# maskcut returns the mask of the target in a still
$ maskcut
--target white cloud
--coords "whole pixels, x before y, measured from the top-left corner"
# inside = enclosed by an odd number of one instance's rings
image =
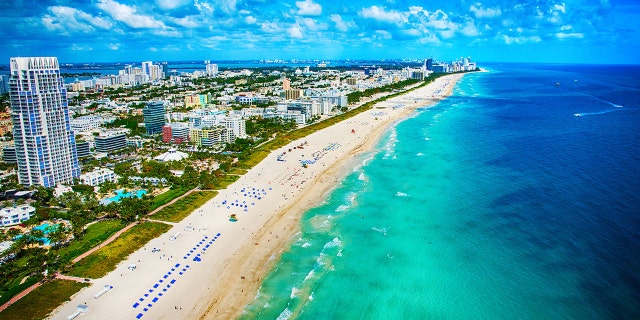
[[[559,28],[563,31],[566,31],[571,30],[574,28],[570,25],[564,25]]]
[[[101,29],[108,29],[112,27],[112,23],[108,20],[100,17],[95,17],[83,11],[74,8],[63,6],[54,6],[48,8],[51,14],[45,14],[41,20],[47,29],[53,31],[61,31],[66,34],[70,31],[78,31],[87,33],[95,31],[95,27]]]
[[[563,4],[555,4],[550,10],[550,12],[557,11],[564,13],[566,13],[566,7],[565,3],[561,3]]]
[[[178,8],[183,6],[190,2],[189,0],[156,0],[157,5],[163,9],[169,10]]]
[[[316,16],[321,14],[322,12],[322,6],[319,4],[312,1],[314,0],[306,0],[302,1],[296,1],[295,5],[298,9],[297,14],[301,15],[305,15]]]
[[[439,30],[438,32],[442,38],[447,39],[448,39],[452,38],[455,34],[455,30],[451,29],[441,29],[443,30]]]
[[[422,34],[418,29],[412,28],[413,29],[402,30],[402,33],[409,36],[416,37],[421,36]]]
[[[156,52],[159,50],[155,47],[151,47],[150,46],[149,51]]]
[[[387,12],[384,7],[372,6],[368,8],[364,8],[360,11],[360,15],[365,18],[369,18],[381,21],[392,23],[396,23],[398,24],[406,21],[405,15],[397,11],[392,10]]]
[[[70,50],[75,51],[92,51],[93,49],[93,47],[85,45],[79,45],[75,43],[73,43],[70,48]]]
[[[207,2],[203,2],[199,0],[194,0],[194,5],[202,15],[208,16],[212,15],[215,11],[215,9],[211,4]]]
[[[288,28],[287,31],[288,35],[292,38],[295,38],[300,39],[304,38],[302,27],[298,24],[297,23]]]
[[[166,28],[152,30],[152,33],[155,35],[167,37],[181,37],[182,33],[176,29],[175,28],[165,27]]]
[[[460,31],[463,35],[468,36],[470,37],[479,35],[480,33],[475,25],[472,21],[468,21],[461,29]]]
[[[120,43],[110,43],[108,46],[109,49],[112,50],[116,51],[119,50],[119,49],[121,45]]]
[[[274,22],[265,22],[261,24],[261,30],[268,33],[277,33],[282,32],[283,29],[278,23]]]
[[[313,31],[326,30],[328,27],[326,23],[319,23],[315,20],[310,18],[304,18],[300,20],[308,30]]]
[[[236,0],[217,0],[216,3],[216,7],[220,8],[224,13],[228,14],[232,14],[236,12],[237,11],[236,4],[237,6]]]
[[[342,20],[342,17],[338,14],[333,14],[330,16],[330,20],[335,23],[336,27],[339,31],[345,32],[348,31],[349,27],[349,26],[346,22]]]
[[[433,34],[430,33],[420,39],[419,42],[422,44],[438,45],[442,42]]]
[[[164,26],[163,23],[150,16],[142,15],[137,13],[135,7],[131,7],[112,0],[99,0],[96,6],[107,13],[113,18],[133,28],[160,28]]]
[[[555,4],[551,7],[550,7],[548,11],[550,15],[546,20],[554,24],[560,24],[562,21],[563,15],[566,14],[566,7],[565,3],[561,3],[563,4]]]
[[[392,39],[392,34],[385,30],[376,30],[375,33],[377,37],[376,38],[382,39],[384,40],[388,40]]]
[[[483,4],[478,2],[470,6],[469,10],[474,13],[475,17],[480,18],[491,18],[500,16],[502,12],[500,8],[499,7],[491,8],[483,8]]]
[[[244,23],[251,24],[255,24],[257,21],[257,19],[252,16],[248,16],[246,17],[245,17],[244,21],[246,22]]]
[[[522,44],[530,42],[535,43],[540,42],[542,41],[540,37],[538,36],[521,36],[513,37],[506,35],[502,35],[503,41],[507,44]]]
[[[186,16],[182,18],[180,18],[168,17],[168,20],[177,25],[188,28],[195,28],[199,26],[200,24],[197,17],[195,16]]]
[[[556,37],[559,39],[580,39],[584,38],[584,34],[582,33],[556,33]]]

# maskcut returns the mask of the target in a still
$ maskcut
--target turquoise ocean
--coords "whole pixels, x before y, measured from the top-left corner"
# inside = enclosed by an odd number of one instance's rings
[[[413,116],[390,128],[373,151],[361,156],[352,172],[336,188],[325,201],[303,215],[299,232],[265,279],[254,301],[245,308],[244,319],[640,319],[640,66],[498,65],[483,65],[491,72],[467,74],[457,85],[452,96],[433,107],[417,110]]]

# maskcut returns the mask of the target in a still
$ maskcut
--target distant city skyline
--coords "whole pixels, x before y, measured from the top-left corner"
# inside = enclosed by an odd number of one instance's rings
[[[461,53],[479,61],[585,63],[640,63],[640,3],[633,1],[509,1],[458,1],[435,3],[397,0],[344,2],[339,4],[325,0],[280,1],[275,4],[259,0],[155,0],[141,1],[123,0],[69,1],[44,0],[42,1],[0,2],[0,32],[3,48],[0,58],[7,63],[12,56],[57,56],[61,62],[112,62],[138,60],[169,61],[197,60],[320,59],[419,59],[434,57],[445,60],[458,58]]]

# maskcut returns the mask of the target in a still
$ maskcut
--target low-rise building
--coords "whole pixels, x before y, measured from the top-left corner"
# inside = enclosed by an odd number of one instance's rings
[[[185,141],[188,141],[190,128],[188,124],[184,123],[170,123],[162,127],[164,128],[162,129],[163,137],[163,142],[167,143],[171,142],[176,143],[181,143]]]
[[[297,126],[298,125],[304,125],[306,122],[306,117],[304,114],[300,113],[275,112],[266,112],[263,114],[263,118],[268,119],[276,118],[280,118],[284,120],[294,120]]]
[[[56,186],[54,190],[54,197],[59,197],[63,194],[69,192],[73,192],[73,189],[69,186],[67,186],[60,184]]]
[[[15,147],[11,146],[7,146],[3,148],[2,161],[9,163],[16,163],[17,159]]]
[[[209,128],[190,128],[190,141],[199,146],[213,146],[217,144],[227,143],[231,143],[233,139],[233,133],[225,127],[221,126],[216,126]]]
[[[114,182],[117,178],[116,174],[112,170],[105,168],[98,168],[93,171],[83,174],[79,177],[83,184],[93,186],[97,186],[101,184],[106,181]]]
[[[0,209],[0,226],[7,226],[16,225],[30,219],[31,215],[35,213],[36,209],[30,205],[24,204],[13,207],[4,208]]]

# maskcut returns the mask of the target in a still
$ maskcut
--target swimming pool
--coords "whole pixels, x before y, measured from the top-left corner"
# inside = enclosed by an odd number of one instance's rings
[[[138,198],[142,198],[147,192],[148,191],[143,189],[133,192],[124,192],[124,189],[119,189],[121,190],[116,190],[116,195],[112,197],[108,198],[105,198],[100,201],[100,204],[107,205],[112,202],[117,202],[121,201],[122,198],[128,197],[132,197],[134,196]]]
[[[43,245],[48,246],[50,245],[50,239],[47,238],[46,235],[54,231],[58,228],[59,224],[54,224],[44,223],[40,225],[33,228],[33,230],[41,230],[45,236],[46,237],[39,238],[43,243]],[[25,235],[19,235],[14,238],[14,239],[18,239],[24,236]]]

